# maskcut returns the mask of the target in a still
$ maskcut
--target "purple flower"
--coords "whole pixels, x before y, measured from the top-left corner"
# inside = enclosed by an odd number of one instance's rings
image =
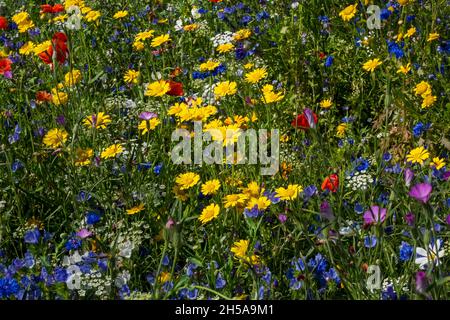
[[[171,229],[174,227],[175,223],[175,220],[174,222],[173,218],[169,217],[168,221],[166,223],[165,227],[170,230]]]
[[[416,273],[416,291],[420,293],[425,293],[425,292],[428,287],[428,279],[425,272],[424,271],[420,271]]]
[[[156,118],[157,116],[157,114],[156,113],[144,111],[145,112],[142,112],[139,116],[139,118],[143,120],[147,120],[147,121],[153,118]]]
[[[320,206],[320,213],[321,217],[326,219],[330,221],[334,220],[335,218],[333,211],[330,205],[327,201],[323,201]]]
[[[90,237],[92,234],[92,232],[85,228],[82,229],[76,233],[76,237],[77,236],[82,239],[84,239]]]
[[[283,224],[287,221],[287,216],[284,214],[279,214],[278,217],[279,221]]]
[[[446,222],[450,227],[450,214],[449,215],[448,214],[446,218]]]
[[[409,226],[413,226],[415,221],[415,216],[412,212],[408,212],[405,216],[405,220],[406,222]]]
[[[414,172],[409,168],[407,168],[404,173],[404,177],[406,186],[409,187],[413,178],[414,178]]]
[[[61,125],[62,126],[66,125],[65,124],[65,119],[64,115],[60,114],[62,115],[58,115],[56,119],[57,124]]]
[[[363,216],[365,224],[369,225],[371,224],[375,224],[379,222],[383,223],[386,217],[387,210],[385,208],[381,208],[378,206],[371,206],[370,209],[365,212]]]
[[[432,189],[432,188],[431,184],[427,183],[421,183],[414,186],[413,186],[408,195],[423,203],[427,203],[431,195]]]

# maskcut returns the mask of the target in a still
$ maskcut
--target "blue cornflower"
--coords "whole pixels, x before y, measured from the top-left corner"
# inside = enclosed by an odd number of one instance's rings
[[[256,218],[260,216],[262,212],[262,211],[259,210],[257,205],[254,206],[254,207],[249,210],[250,209],[246,208],[244,210],[244,215],[248,218]]]
[[[82,242],[80,238],[74,237],[72,237],[66,242],[65,247],[68,251],[73,250],[75,250],[81,247]]]
[[[32,244],[37,244],[39,240],[40,236],[40,232],[39,232],[38,228],[33,228],[35,229],[30,230],[25,233],[24,238],[25,243]]]
[[[164,266],[168,266],[170,262],[170,260],[168,256],[166,254],[163,258],[162,263]]]
[[[19,292],[20,288],[19,284],[16,279],[12,278],[0,278],[0,299],[9,298],[14,295],[15,295]]]
[[[409,260],[412,256],[413,252],[413,246],[412,246],[406,242],[402,241],[400,248],[400,255],[399,257],[402,262]]]
[[[328,56],[327,57],[325,61],[324,66],[328,68],[329,67],[331,67],[334,61],[334,56],[330,55]]]
[[[215,285],[216,289],[221,289],[225,287],[226,283],[226,282],[223,278],[221,273],[218,273],[216,280],[216,281]]]
[[[367,248],[372,248],[376,246],[377,244],[377,237],[373,235],[371,236],[366,236],[364,239],[364,246]]]
[[[15,132],[11,135],[9,135],[8,140],[9,143],[12,144],[16,142],[20,139],[20,134],[22,131],[21,126],[20,128],[19,124],[16,124],[14,131]]]
[[[404,57],[404,53],[402,49],[403,46],[403,42],[401,47],[398,43],[397,43],[394,41],[389,41],[388,44],[388,51],[391,56],[394,55],[398,59]]]
[[[153,170],[154,173],[158,175],[160,174],[162,167],[163,169],[163,164],[159,164],[155,166]]]
[[[197,265],[193,263],[190,263],[187,267],[186,275],[189,277],[192,277],[193,276],[196,269],[197,269]]]
[[[89,225],[93,225],[98,222],[100,221],[101,217],[96,213],[92,211],[88,211],[86,215],[86,223]]]

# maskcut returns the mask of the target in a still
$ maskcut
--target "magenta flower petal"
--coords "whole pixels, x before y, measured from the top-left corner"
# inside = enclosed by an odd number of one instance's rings
[[[431,184],[427,183],[419,183],[421,184],[417,184],[410,189],[409,196],[410,196],[423,203],[427,203],[431,195],[432,189],[432,188]]]
[[[382,223],[386,219],[386,215],[387,211],[385,208],[381,208],[378,206],[371,206],[370,209],[365,212],[363,216],[365,224],[374,224],[380,222]]]

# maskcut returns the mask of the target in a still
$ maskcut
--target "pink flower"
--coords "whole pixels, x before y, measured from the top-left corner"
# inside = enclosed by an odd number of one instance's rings
[[[142,112],[139,116],[139,118],[143,120],[147,120],[147,121],[153,118],[156,118],[157,116],[157,114],[156,113],[144,111],[145,112]]]
[[[427,183],[421,183],[414,186],[413,186],[408,195],[423,203],[427,203],[431,195],[432,189],[432,188],[431,184]]]
[[[80,230],[76,233],[76,236],[80,237],[78,238],[84,239],[90,237],[92,234],[92,232],[85,228],[84,228]]]
[[[365,212],[363,216],[365,224],[368,225],[375,224],[379,222],[383,223],[386,218],[387,209],[383,208],[381,208],[378,206],[371,206],[369,210]]]

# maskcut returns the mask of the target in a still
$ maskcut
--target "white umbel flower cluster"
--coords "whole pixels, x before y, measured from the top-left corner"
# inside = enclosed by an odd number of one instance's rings
[[[211,39],[212,42],[214,47],[216,47],[222,44],[230,43],[233,42],[234,38],[234,33],[227,31],[226,32],[218,34],[212,38]]]
[[[364,172],[366,171],[362,171],[360,172],[356,172],[351,176],[347,176],[346,179],[346,186],[353,191],[354,191],[363,190],[361,191],[367,190],[367,189],[371,183],[372,184],[374,181],[373,177],[368,173]]]

